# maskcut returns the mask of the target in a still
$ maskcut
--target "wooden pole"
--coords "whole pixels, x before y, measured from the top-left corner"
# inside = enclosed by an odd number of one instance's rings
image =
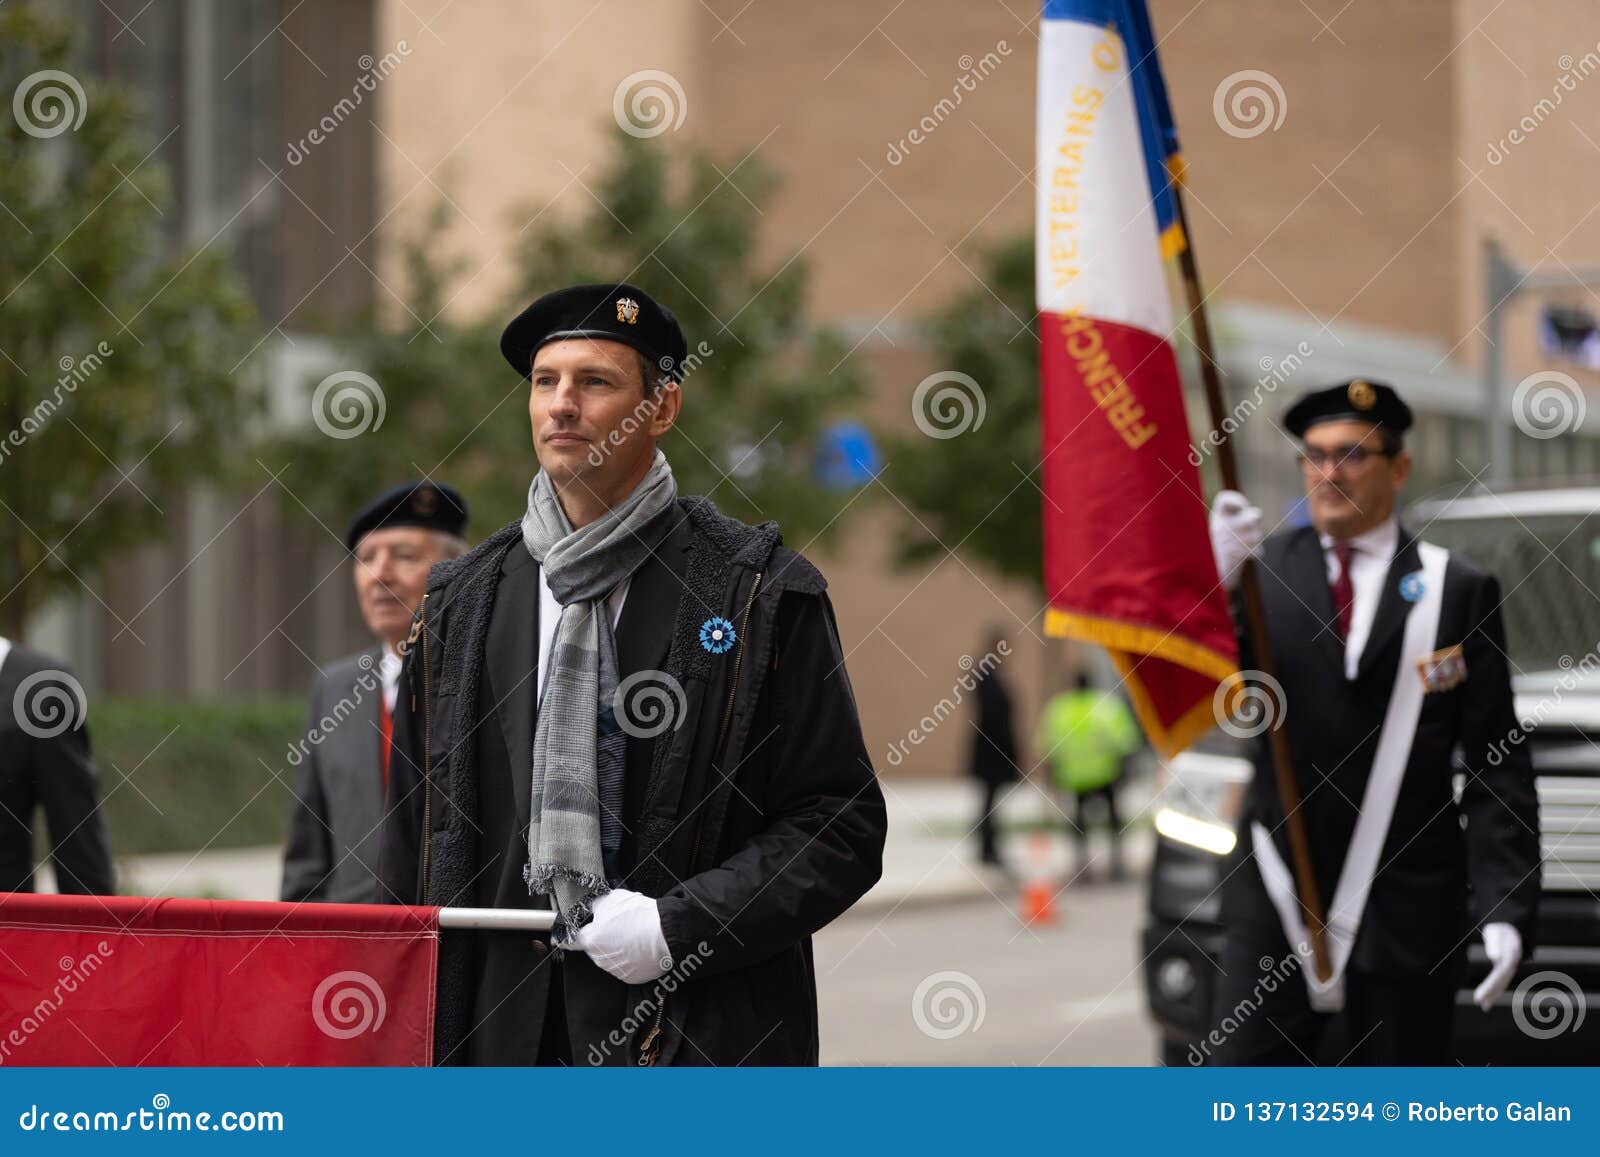
[[[1289,740],[1280,713],[1271,719],[1269,742],[1278,793],[1284,809],[1294,877],[1318,980],[1326,983],[1333,975],[1327,953],[1324,915],[1314,873]],[[1175,174],[1172,183],[1178,223],[1185,241],[1180,259],[1212,431],[1223,487],[1240,490],[1236,463],[1224,423],[1224,401],[1185,210],[1181,182]],[[1249,558],[1240,571],[1240,588],[1247,628],[1252,639],[1259,672],[1276,682],[1276,669],[1254,559]]]

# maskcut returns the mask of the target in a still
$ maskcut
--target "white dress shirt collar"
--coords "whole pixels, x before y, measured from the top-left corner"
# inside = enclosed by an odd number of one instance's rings
[[[1352,594],[1351,620],[1348,635],[1344,641],[1344,666],[1346,678],[1352,680],[1357,677],[1361,658],[1372,631],[1387,575],[1399,546],[1399,526],[1392,516],[1379,525],[1348,540],[1352,548],[1349,564]],[[1339,565],[1334,548],[1335,540],[1331,535],[1319,534],[1324,554],[1327,580],[1331,587],[1338,577]]]
[[[1347,540],[1355,551],[1388,562],[1392,560],[1398,548],[1399,538],[1399,528],[1397,520],[1392,516],[1375,527]],[[1332,551],[1336,541],[1332,535],[1319,532],[1319,540],[1324,551]]]

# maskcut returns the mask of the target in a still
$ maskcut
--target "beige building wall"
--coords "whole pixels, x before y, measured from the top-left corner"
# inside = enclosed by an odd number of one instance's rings
[[[1456,19],[1459,64],[1454,122],[1463,225],[1454,239],[1459,266],[1471,272],[1458,283],[1450,339],[1460,360],[1480,365],[1485,346],[1478,330],[1487,308],[1482,281],[1482,240],[1496,236],[1510,259],[1520,267],[1557,271],[1600,270],[1600,11],[1582,0],[1551,0],[1538,6],[1539,20],[1528,20],[1526,11],[1495,11],[1493,4],[1471,0],[1458,5]],[[1507,364],[1511,381],[1550,365],[1537,349],[1537,315],[1542,302],[1578,303],[1600,314],[1596,291],[1574,291],[1547,297],[1519,297],[1506,308]],[[1592,391],[1600,387],[1600,376],[1560,365]]]
[[[1450,129],[1456,61],[1451,4],[1433,1],[1351,5],[1335,20],[1339,5],[1262,4],[1236,0],[1194,6],[1158,0],[1152,7],[1166,71],[1190,174],[1190,220],[1207,290],[1216,296],[1295,307],[1326,321],[1345,319],[1438,338],[1451,328],[1458,266],[1453,240],[1461,212],[1451,197],[1459,181]],[[1282,86],[1281,127],[1252,136],[1230,136],[1214,113],[1215,96],[1228,77],[1245,70],[1265,70]],[[1222,88],[1225,98],[1237,93],[1243,81]]]
[[[696,94],[698,70],[706,65],[697,0],[608,1],[580,4],[538,0],[377,0],[377,43],[387,49],[405,40],[411,53],[384,85],[378,151],[380,215],[387,214],[391,236],[415,227],[443,194],[454,210],[451,232],[440,241],[463,252],[470,261],[467,283],[451,307],[468,314],[499,302],[513,278],[508,264],[511,248],[532,223],[578,209],[590,196],[614,129],[612,95],[621,79],[646,68],[667,71]],[[402,279],[391,248],[379,268],[384,282],[403,295]]]

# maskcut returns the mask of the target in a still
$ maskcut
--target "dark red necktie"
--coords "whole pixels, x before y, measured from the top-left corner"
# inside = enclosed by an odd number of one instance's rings
[[[1333,547],[1339,569],[1337,575],[1330,585],[1341,638],[1348,638],[1352,615],[1354,597],[1350,571],[1352,548],[1348,541],[1336,540]]]
[[[392,738],[392,726],[393,716],[386,699],[380,689],[381,774],[384,793],[386,796]]]

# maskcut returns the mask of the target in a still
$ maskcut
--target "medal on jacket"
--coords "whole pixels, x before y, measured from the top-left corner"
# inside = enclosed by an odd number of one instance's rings
[[[1431,652],[1417,661],[1418,672],[1423,682],[1425,693],[1448,691],[1463,683],[1467,677],[1467,668],[1462,644]]]

